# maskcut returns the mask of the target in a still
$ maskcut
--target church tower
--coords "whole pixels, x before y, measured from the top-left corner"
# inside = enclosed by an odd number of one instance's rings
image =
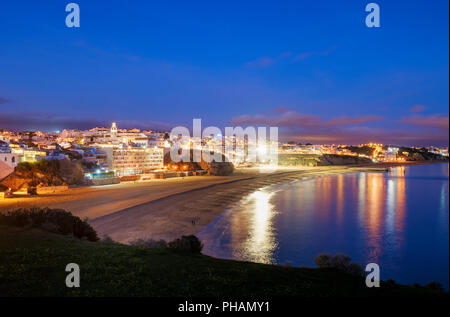
[[[116,138],[117,136],[117,131],[118,131],[117,127],[116,122],[113,122],[111,128],[111,134],[112,138]]]

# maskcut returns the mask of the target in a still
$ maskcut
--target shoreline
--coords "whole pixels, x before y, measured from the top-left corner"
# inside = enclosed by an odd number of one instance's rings
[[[349,166],[328,166],[307,168],[294,170],[290,169],[282,170],[269,174],[259,174],[255,175],[193,189],[154,200],[94,219],[90,223],[101,237],[105,235],[116,241],[123,243],[129,243],[138,239],[149,239],[170,241],[184,235],[198,234],[202,231],[229,207],[233,204],[238,202],[247,195],[261,188],[274,184],[298,180],[305,178],[344,173],[361,172],[385,172],[388,167],[415,165],[419,164],[408,164],[387,163],[383,164]]]
[[[232,204],[237,202],[250,193],[268,185],[324,175],[354,172],[385,172],[389,167],[402,166],[408,166],[449,162],[423,162],[375,163],[371,164],[309,167],[281,167],[274,173],[260,173],[258,168],[236,169],[234,174],[230,176],[201,176],[167,179],[138,183],[126,183],[104,186],[71,188],[66,192],[45,195],[11,198],[0,200],[0,212],[20,208],[44,207],[64,209],[81,218],[88,218],[90,223],[98,233],[100,237],[106,235],[119,242],[129,243],[137,239],[162,239],[170,241],[183,235],[196,234],[200,232],[228,207]]]

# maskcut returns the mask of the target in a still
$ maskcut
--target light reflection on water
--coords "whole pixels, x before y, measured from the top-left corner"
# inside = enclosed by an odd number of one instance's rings
[[[231,208],[198,235],[204,244],[204,253],[214,256],[256,262],[314,266],[313,258],[321,253],[343,253],[351,256],[354,261],[364,264],[375,262],[380,265],[383,279],[392,278],[399,282],[406,283],[438,281],[448,288],[449,207],[448,200],[448,164],[429,165],[391,168],[389,173],[360,173],[333,175],[269,186],[253,193]]]
[[[233,257],[247,261],[265,263],[274,263],[273,253],[277,245],[275,235],[274,225],[272,219],[276,213],[275,206],[270,202],[275,192],[271,192],[264,190],[258,190],[247,197],[243,202],[242,206],[247,214],[245,217],[232,217],[232,236],[238,240],[237,244],[241,244],[240,248],[233,249]],[[247,218],[249,221],[244,224],[240,221]]]

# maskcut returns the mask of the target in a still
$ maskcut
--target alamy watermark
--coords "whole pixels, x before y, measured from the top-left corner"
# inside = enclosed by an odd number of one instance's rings
[[[66,272],[70,272],[67,276],[65,282],[67,287],[70,288],[76,287],[76,288],[80,287],[80,269],[78,264],[74,263],[69,263],[68,265],[67,263],[65,270]]]
[[[76,27],[76,28],[80,27],[80,6],[76,3],[68,3],[66,6],[65,11],[70,13],[66,17],[65,23],[67,27],[71,28]],[[366,26],[370,28],[376,27],[380,27],[380,6],[376,3],[368,3],[365,8],[365,11],[370,13],[366,17],[365,22]]]
[[[371,288],[374,287],[380,287],[380,269],[378,264],[376,263],[370,263],[366,265],[365,271],[368,272],[365,282],[367,287]]]
[[[75,27],[80,27],[80,8],[78,4],[76,3],[70,3],[66,5],[65,11],[70,13],[66,16],[65,25],[70,28]]]
[[[371,28],[376,27],[380,27],[380,8],[378,4],[376,3],[369,3],[368,5],[367,3],[365,10],[366,12],[370,12],[366,17],[366,18],[365,22],[367,27]]]
[[[213,126],[206,127],[202,130],[201,123],[201,119],[193,119],[192,137],[189,128],[182,126],[178,126],[172,129],[170,135],[170,140],[172,144],[170,151],[170,157],[173,162],[232,162],[236,164],[244,163],[258,163],[262,166],[261,171],[270,172],[277,169],[278,163],[278,127],[254,127],[250,126],[246,127],[225,127],[225,134],[220,128]]]

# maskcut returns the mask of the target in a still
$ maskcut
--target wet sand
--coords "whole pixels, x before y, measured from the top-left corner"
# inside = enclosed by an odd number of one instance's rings
[[[272,173],[260,173],[258,169],[239,169],[231,176],[200,176],[155,180],[142,183],[126,183],[104,186],[72,188],[64,192],[33,197],[27,196],[0,200],[0,212],[18,208],[42,207],[63,208],[82,218],[88,218],[91,224],[101,237],[107,235],[114,240],[125,243],[141,238],[172,240],[182,235],[194,234],[199,232],[217,216],[232,204],[236,203],[246,195],[258,189],[272,184],[304,178],[336,173],[353,172],[364,170],[382,170],[387,165],[376,165],[372,166],[339,166],[284,168]]]
[[[197,176],[195,177],[160,179],[139,183],[135,183],[131,182],[111,185],[71,188],[66,191],[57,193],[34,196],[23,196],[17,195],[13,198],[4,199],[0,200],[0,212],[20,208],[40,207],[61,208],[65,209],[82,218],[86,217],[92,219],[151,201],[157,199],[182,192],[215,184],[229,181],[235,179],[234,177],[219,177]]]
[[[124,243],[129,243],[137,239],[162,239],[169,241],[184,235],[195,234],[201,231],[217,216],[234,203],[236,203],[246,195],[258,189],[272,184],[300,179],[307,177],[313,177],[337,173],[361,171],[359,167],[341,167],[320,167],[281,171],[269,174],[252,174],[248,177],[237,176],[234,180],[219,184],[211,185],[204,188],[194,189],[149,202],[94,219],[90,223],[101,236],[106,235],[117,241]]]

